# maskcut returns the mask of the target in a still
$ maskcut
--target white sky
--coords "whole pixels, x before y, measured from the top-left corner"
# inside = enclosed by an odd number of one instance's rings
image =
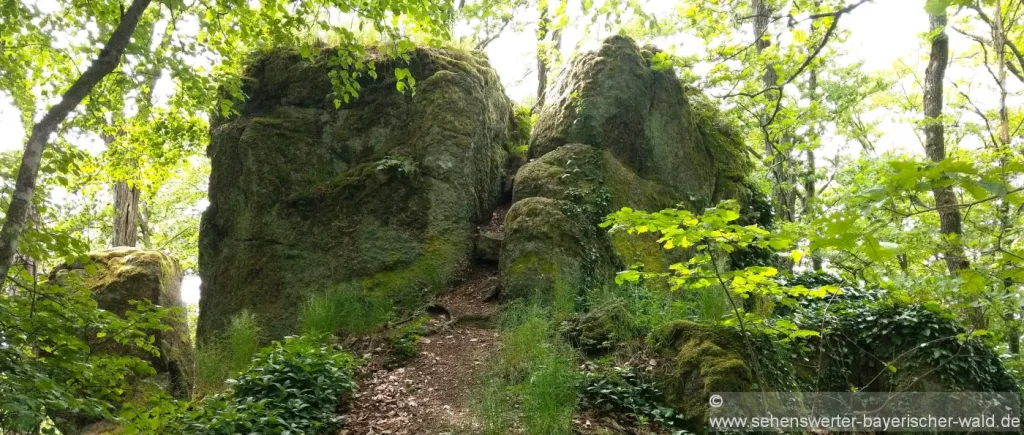
[[[924,11],[924,0],[876,0],[860,7],[852,13],[842,18],[841,26],[852,31],[845,47],[854,59],[863,61],[866,71],[879,71],[889,68],[901,58],[908,59],[908,63],[915,64],[920,60],[922,43],[920,36],[927,28],[927,17]],[[488,47],[487,53],[493,66],[501,77],[510,98],[520,101],[534,94],[536,87],[534,48],[532,28],[521,32],[508,31]],[[25,138],[18,114],[4,95],[0,95],[0,151],[21,149]],[[880,128],[887,133],[877,145],[880,150],[896,149],[912,152],[920,152],[920,145],[910,123],[889,119]],[[182,283],[183,299],[190,303],[198,300],[199,277],[190,276]],[[581,28],[569,28],[564,35],[564,47],[570,51],[581,38]],[[951,33],[952,50],[966,50],[970,44],[956,33]],[[670,12],[675,2],[656,3]],[[972,74],[972,71],[955,71],[951,68],[950,75],[955,78],[959,74]],[[596,40],[610,35],[587,35],[587,40]]]

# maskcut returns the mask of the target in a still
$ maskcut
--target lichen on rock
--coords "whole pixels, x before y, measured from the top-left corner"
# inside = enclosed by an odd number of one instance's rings
[[[287,49],[258,55],[248,70],[244,92],[251,98],[236,105],[239,115],[214,122],[208,153],[212,161],[208,210],[204,213],[200,235],[200,271],[203,281],[198,337],[208,339],[223,327],[232,314],[247,308],[264,324],[269,339],[296,332],[300,306],[309,295],[349,282],[403,304],[412,304],[449,283],[470,260],[475,225],[485,218],[500,199],[508,175],[505,166],[516,133],[515,116],[496,75],[479,54],[454,50],[416,49],[406,62],[374,55],[378,79],[362,78],[359,98],[336,109],[328,73],[329,49],[312,62]],[[417,81],[415,92],[397,92],[394,70],[407,67]]]

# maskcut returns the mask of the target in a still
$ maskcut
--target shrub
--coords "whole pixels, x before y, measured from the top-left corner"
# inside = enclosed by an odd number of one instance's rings
[[[625,366],[616,366],[600,363],[587,363],[580,393],[583,406],[604,412],[622,415],[639,424],[655,423],[663,427],[677,426],[682,422],[673,409],[665,405],[663,397],[653,381],[644,376],[642,372],[633,367]]]
[[[79,423],[112,418],[119,407],[147,387],[140,382],[155,373],[149,362],[139,356],[159,353],[154,338],[156,333],[168,330],[165,320],[176,314],[173,309],[160,308],[147,301],[132,301],[133,308],[123,317],[99,308],[90,290],[72,277],[62,286],[46,284],[16,292],[0,291],[0,419],[0,433],[37,433],[48,421],[69,432]],[[114,345],[131,355],[102,352],[102,346]]]
[[[198,434],[209,435],[224,435],[244,433],[281,434],[328,434],[337,429],[339,422],[335,412],[342,397],[355,389],[353,374],[355,364],[351,355],[336,350],[315,340],[299,337],[290,337],[261,350],[253,359],[250,367],[229,383],[231,387],[222,393],[210,395],[164,422],[148,423],[145,430],[133,425],[128,433]]]

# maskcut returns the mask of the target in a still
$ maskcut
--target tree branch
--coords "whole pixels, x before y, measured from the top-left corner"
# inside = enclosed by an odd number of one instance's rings
[[[91,64],[63,95],[61,101],[49,109],[42,119],[34,126],[27,142],[18,173],[15,189],[0,235],[0,289],[3,284],[14,258],[18,243],[25,228],[36,184],[43,152],[51,136],[69,115],[104,77],[112,72],[117,66],[132,36],[151,0],[134,0],[131,5],[103,48]]]

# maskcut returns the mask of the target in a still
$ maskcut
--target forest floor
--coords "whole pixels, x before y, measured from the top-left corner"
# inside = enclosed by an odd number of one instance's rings
[[[479,263],[473,266],[457,286],[437,299],[430,321],[426,326],[427,333],[421,337],[417,354],[410,359],[398,362],[389,356],[390,350],[380,339],[361,344],[361,357],[368,362],[358,373],[358,392],[352,398],[345,426],[337,435],[410,435],[414,434],[451,435],[478,434],[482,432],[475,408],[486,369],[501,348],[499,325],[501,306],[498,300],[499,278],[497,264]],[[572,428],[573,434],[666,434],[671,432],[630,425],[612,416],[586,411],[573,416]],[[507,207],[501,207],[494,211],[490,220],[477,228],[479,232],[503,233]]]
[[[427,326],[431,333],[421,338],[418,355],[399,367],[394,367],[370,356],[370,363],[362,369],[359,388],[348,415],[348,422],[338,435],[382,435],[479,433],[474,427],[473,395],[478,391],[478,386],[488,359],[500,349],[499,332],[486,322],[496,318],[499,308],[498,304],[490,300],[498,283],[496,267],[476,267],[456,290],[440,296],[438,303],[450,312],[450,316],[435,316]]]

